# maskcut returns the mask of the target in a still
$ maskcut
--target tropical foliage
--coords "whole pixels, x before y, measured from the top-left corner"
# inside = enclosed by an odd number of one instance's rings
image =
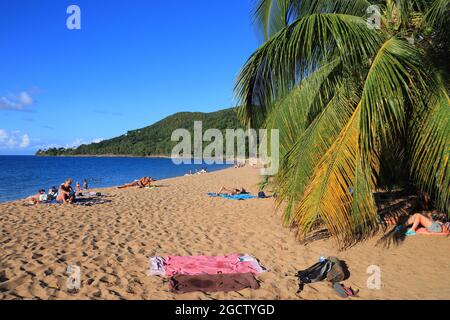
[[[227,109],[211,113],[185,112],[174,114],[150,126],[140,129],[130,131],[123,135],[115,138],[99,142],[80,146],[76,148],[53,148],[46,150],[39,150],[36,155],[45,156],[60,156],[83,155],[119,155],[142,156],[170,156],[173,148],[178,143],[171,141],[172,132],[177,129],[187,129],[193,139],[194,121],[202,121],[203,132],[211,128],[221,130],[224,135],[226,129],[238,129],[240,126],[235,109]],[[205,142],[205,147],[209,144]]]
[[[284,223],[298,227],[298,234],[301,239],[324,226],[343,246],[372,233],[377,227],[377,210],[374,193],[377,189],[410,186],[431,194],[438,209],[450,213],[450,169],[449,164],[450,142],[449,58],[449,0],[395,0],[377,1],[355,0],[257,0],[255,7],[254,16],[265,40],[261,47],[251,56],[241,71],[236,83],[235,91],[240,103],[239,116],[249,126],[280,130],[281,169],[273,179],[279,204],[284,204]]]

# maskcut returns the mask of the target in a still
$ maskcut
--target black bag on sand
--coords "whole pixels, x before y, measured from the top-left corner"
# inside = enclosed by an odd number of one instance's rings
[[[299,285],[299,289],[297,293],[300,293],[303,289],[305,284],[308,284],[322,281],[326,279],[330,282],[334,283],[339,282],[344,280],[345,274],[340,260],[334,257],[329,257],[329,258],[317,263],[305,270],[298,272],[296,276],[298,277]]]

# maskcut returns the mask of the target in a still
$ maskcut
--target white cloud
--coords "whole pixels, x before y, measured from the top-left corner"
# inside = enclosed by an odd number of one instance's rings
[[[11,94],[7,96],[4,96],[0,97],[0,109],[7,110],[23,111],[24,110],[28,107],[33,105],[35,101],[29,92],[24,91],[17,94]]]
[[[4,129],[0,129],[0,149],[25,149],[29,147],[31,143],[31,140],[28,134],[23,134],[19,131],[15,130],[10,132]]]
[[[6,130],[2,129],[0,129],[0,143],[7,139],[9,135],[8,134]]]
[[[21,148],[26,148],[30,146],[30,139],[28,135],[29,134],[24,134],[21,139],[21,142],[19,146]]]
[[[97,139],[92,140],[92,143],[99,143],[105,140],[106,139],[101,138],[97,138]]]

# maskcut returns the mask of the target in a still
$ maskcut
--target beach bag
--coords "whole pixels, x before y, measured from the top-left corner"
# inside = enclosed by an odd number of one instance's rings
[[[333,263],[333,264],[330,271],[327,273],[326,280],[334,284],[334,283],[338,283],[345,280],[345,274],[341,261],[335,257],[330,257],[327,259]]]
[[[305,270],[299,271],[296,276],[298,277],[299,287],[298,293],[302,291],[305,284],[309,284],[325,280],[329,281],[333,283],[339,282],[344,280],[345,274],[340,260],[334,257],[330,257],[324,260],[317,263]]]
[[[309,284],[322,281],[325,279],[328,273],[331,269],[334,263],[327,259],[321,261],[306,269],[298,272],[296,275],[298,277],[299,287],[298,293],[303,290],[305,284]]]

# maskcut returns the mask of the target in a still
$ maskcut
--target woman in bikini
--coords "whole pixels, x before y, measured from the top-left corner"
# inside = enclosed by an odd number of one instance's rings
[[[406,233],[406,235],[411,236],[416,234],[417,230],[421,227],[426,228],[428,232],[433,233],[446,233],[450,232],[450,224],[441,222],[437,219],[433,219],[431,215],[426,216],[422,214],[416,214],[411,216],[405,224],[405,226],[412,226]]]
[[[72,180],[69,178],[62,184],[60,186],[57,198],[56,200],[59,202],[63,202],[65,204],[71,204],[75,202],[75,192],[74,194],[71,184],[72,186]]]
[[[232,196],[237,195],[248,194],[248,192],[243,188],[238,188],[228,189],[224,187],[223,186],[217,194],[220,195],[228,195]]]
[[[119,189],[123,189],[131,187],[140,187],[138,188],[150,187],[152,182],[156,181],[156,180],[150,177],[144,177],[142,178],[134,181],[128,184],[123,185],[118,187]]]

